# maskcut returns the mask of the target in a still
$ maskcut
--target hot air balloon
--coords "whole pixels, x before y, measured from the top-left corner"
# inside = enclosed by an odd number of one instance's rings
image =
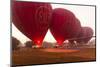
[[[41,46],[43,40],[45,36],[45,34],[46,34],[49,27],[49,23],[51,18],[52,10],[52,6],[48,3],[34,2],[17,1],[13,1],[12,6],[12,21],[13,23],[22,33],[33,41],[35,41],[33,42],[39,46]]]
[[[53,10],[52,14],[52,18],[50,26],[50,30],[52,34],[56,40],[59,45],[61,46],[64,40],[67,39],[74,37],[74,35],[78,34],[73,32],[76,32],[78,27],[76,26],[79,24],[76,23],[76,19],[74,14],[70,11],[66,9],[62,8],[57,8]]]
[[[74,23],[76,23],[74,27],[75,27],[74,30],[76,27],[76,31],[71,33],[75,33],[76,34],[72,36],[71,39],[67,40],[72,44],[75,44],[74,40],[75,42],[76,40],[80,34],[80,33],[82,29],[80,21],[77,17],[76,19],[76,22]]]
[[[93,34],[93,30],[89,27],[82,27],[82,31],[81,31],[79,36],[77,37],[80,38],[75,41],[78,43],[88,43],[88,41],[92,38]]]

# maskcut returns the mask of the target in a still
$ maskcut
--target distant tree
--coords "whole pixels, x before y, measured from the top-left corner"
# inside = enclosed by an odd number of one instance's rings
[[[18,49],[18,45],[20,44],[20,41],[14,37],[12,37],[12,50],[14,50]]]
[[[28,47],[32,48],[33,45],[35,45],[34,42],[30,41],[28,41],[25,43],[26,47]]]

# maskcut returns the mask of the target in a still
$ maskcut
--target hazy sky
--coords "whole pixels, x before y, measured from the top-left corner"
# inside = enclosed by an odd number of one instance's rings
[[[56,4],[52,4],[53,9],[56,8],[64,8],[69,10],[73,12],[75,15],[80,21],[82,26],[88,26],[92,28],[94,32],[94,36],[95,34],[95,7],[86,6],[82,6],[70,5]],[[26,36],[24,36],[12,23],[12,36],[16,37],[18,39],[23,43],[29,40]],[[52,42],[56,42],[56,41],[53,37],[49,30],[48,31],[44,39],[44,41]]]

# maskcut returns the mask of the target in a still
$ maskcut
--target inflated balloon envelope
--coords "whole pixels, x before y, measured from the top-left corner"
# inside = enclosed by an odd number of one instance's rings
[[[69,39],[67,40],[72,44],[74,44],[74,40],[75,41],[79,38],[81,38],[79,36],[83,34],[81,34],[82,30],[81,23],[79,19],[77,17],[76,20],[75,25],[77,26],[73,26],[76,28],[73,29],[77,29],[72,33],[72,37]],[[66,39],[67,39],[67,38],[66,37]]]
[[[13,1],[12,4],[12,21],[17,28],[25,35],[33,41],[36,43],[34,44],[36,44],[40,46],[41,46],[43,40],[45,36],[45,34],[46,34],[49,27],[50,20],[51,16],[52,8],[50,4],[48,3],[35,2],[31,2],[17,1]]]
[[[69,10],[62,8],[57,8],[53,10],[51,23],[50,26],[50,30],[54,37],[57,41],[58,44],[61,45],[62,45],[63,42],[68,39],[73,38],[77,36],[79,32],[81,27],[80,22],[78,24],[78,18],[77,20],[74,14],[74,13]]]
[[[81,32],[80,32],[78,37],[76,37],[80,39],[76,39],[76,42],[81,43],[88,43],[88,42],[92,37],[94,32],[93,32],[92,28],[88,27],[82,27],[82,28]]]

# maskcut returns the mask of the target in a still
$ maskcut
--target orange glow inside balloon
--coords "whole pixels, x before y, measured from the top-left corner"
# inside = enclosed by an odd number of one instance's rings
[[[57,40],[57,42],[60,46],[63,42],[62,40]]]

